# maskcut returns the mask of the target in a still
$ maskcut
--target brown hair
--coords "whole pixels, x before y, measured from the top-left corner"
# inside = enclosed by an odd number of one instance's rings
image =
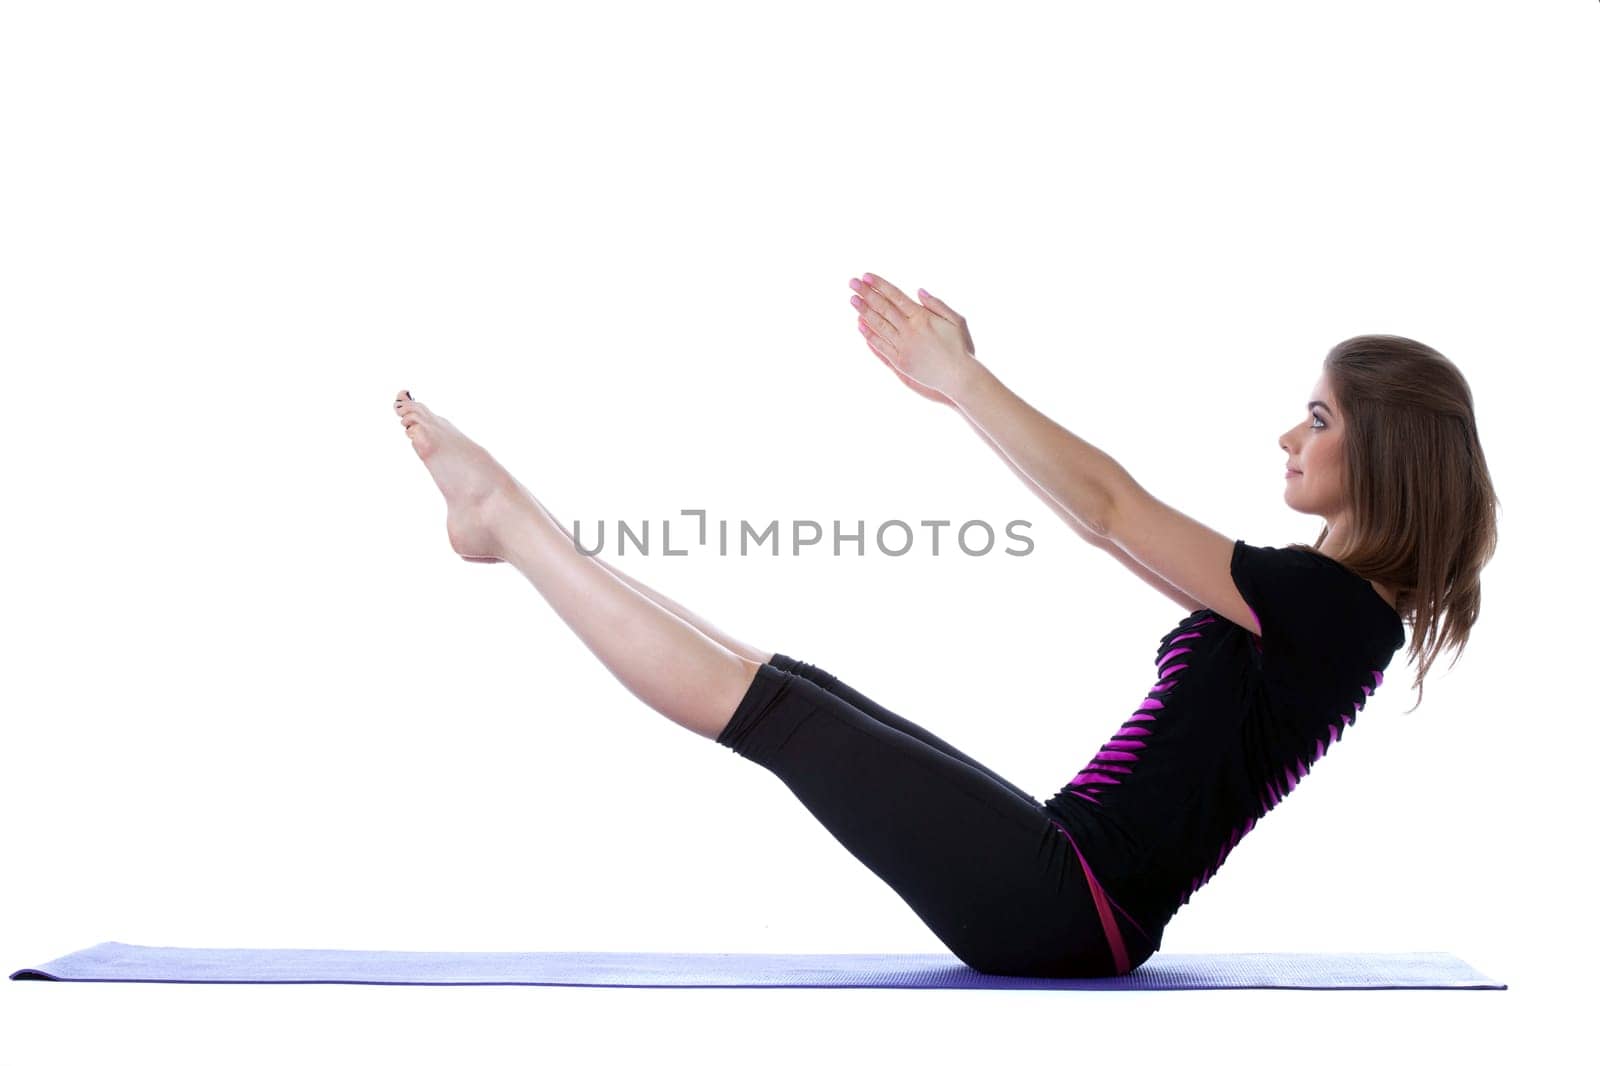
[[[1322,366],[1346,421],[1342,440],[1348,529],[1340,531],[1346,550],[1338,561],[1360,576],[1394,589],[1399,617],[1412,626],[1409,660],[1421,659],[1416,678],[1417,701],[1407,714],[1421,706],[1423,679],[1443,646],[1455,646],[1454,665],[1480,612],[1480,573],[1496,549],[1499,506],[1477,431],[1471,390],[1459,369],[1437,350],[1412,339],[1388,334],[1366,334],[1344,340],[1330,350]],[[1330,532],[1326,524],[1313,545],[1293,545],[1318,551]]]

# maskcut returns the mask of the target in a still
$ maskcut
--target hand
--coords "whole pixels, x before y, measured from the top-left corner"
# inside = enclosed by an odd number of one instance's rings
[[[912,390],[937,402],[952,404],[950,395],[974,360],[975,348],[964,318],[938,299],[919,289],[922,305],[910,300],[897,288],[877,275],[866,274],[849,282],[858,295],[851,298],[860,313],[858,323],[872,351]]]

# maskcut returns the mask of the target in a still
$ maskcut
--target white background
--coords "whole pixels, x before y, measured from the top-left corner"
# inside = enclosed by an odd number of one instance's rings
[[[1166,928],[1164,952],[1449,950],[1511,988],[1509,992],[1093,993],[0,984],[0,1061],[583,1058],[604,1053],[793,1061],[894,1051],[899,1059],[1076,1057],[1132,1048],[1340,1062],[1377,1048],[1476,1059],[1566,1038],[1595,889],[1581,875],[1593,835],[1589,527],[1580,523],[1593,461],[1599,4],[1474,2],[1011,4],[597,5],[278,3],[6,4],[0,27],[0,333],[6,424],[0,970],[7,974],[97,943],[466,951],[943,951],[933,934],[764,770],[658,716],[626,692],[513,568],[462,563],[447,547],[442,500],[391,408],[403,387],[484,444],[563,520],[660,522],[690,507],[735,521],[1030,520],[1033,553],[865,555],[605,557],[743,639],[819,664],[1045,798],[1074,775],[1153,683],[1155,643],[1185,613],[1062,526],[953,412],[909,393],[861,342],[846,281],[866,270],[942,297],[969,319],[981,360],[1032,404],[1119,460],[1152,493],[1219,531],[1260,545],[1314,540],[1320,521],[1285,506],[1279,435],[1299,421],[1328,347],[1357,332],[1397,332],[1437,347],[1467,374],[1503,514],[1480,620],[1460,661],[1437,660],[1417,714],[1404,650],[1352,730]]]

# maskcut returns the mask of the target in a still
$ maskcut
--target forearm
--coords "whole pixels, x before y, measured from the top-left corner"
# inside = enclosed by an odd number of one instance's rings
[[[1034,495],[1083,539],[1097,546],[1106,546],[1106,539],[1093,531],[1058,502],[1017,466],[992,438],[964,411],[957,407],[957,411],[961,413],[978,437],[993,450],[1000,459]]]
[[[1103,536],[1115,486],[1129,475],[1109,455],[1073,434],[1025,402],[975,359],[949,399],[1020,473],[1036,485],[1093,536]]]

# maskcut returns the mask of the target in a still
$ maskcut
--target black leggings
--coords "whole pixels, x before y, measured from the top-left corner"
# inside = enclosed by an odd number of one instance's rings
[[[1104,892],[1067,830],[1028,793],[911,722],[897,716],[815,666],[778,653],[762,666],[716,742],[775,773],[841,844],[893,889],[960,961],[983,973],[1051,977],[1111,976],[1129,972],[1154,953],[1147,936]]]

